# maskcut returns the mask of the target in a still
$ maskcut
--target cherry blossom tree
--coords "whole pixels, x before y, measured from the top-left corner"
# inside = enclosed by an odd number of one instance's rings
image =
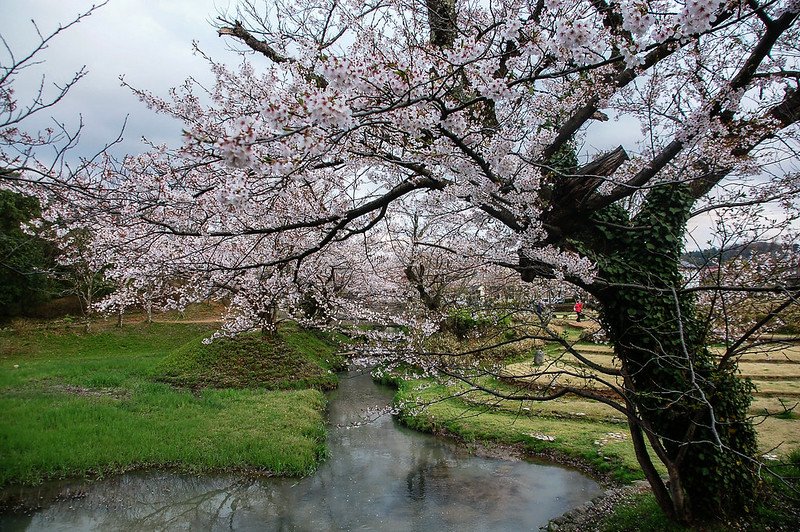
[[[796,234],[774,239],[768,243],[762,241],[746,242],[739,239],[714,251],[713,256],[708,257],[707,266],[699,270],[700,285],[692,289],[698,293],[697,303],[698,309],[708,330],[708,336],[730,348],[734,344],[738,344],[738,350],[753,354],[755,343],[766,343],[781,346],[786,340],[776,340],[774,333],[786,329],[793,330],[798,323],[797,316],[796,296],[791,291],[800,279],[798,267]]]
[[[88,228],[74,226],[67,230],[55,228],[56,235],[49,237],[51,241],[56,242],[60,252],[56,260],[62,268],[52,274],[65,286],[64,295],[74,296],[78,299],[85,322],[86,329],[89,330],[91,318],[95,311],[95,305],[101,296],[109,292],[113,287],[106,277],[107,271],[111,265],[112,258],[108,248],[98,249],[93,240],[94,236]]]
[[[430,212],[423,207],[412,204],[386,222],[386,230],[378,242],[371,246],[383,245],[386,249],[385,255],[390,259],[383,264],[383,275],[403,293],[407,302],[418,302],[427,312],[442,313],[454,307],[470,293],[477,291],[481,281],[479,272],[491,266],[485,258],[486,246],[480,241],[480,229],[457,217],[437,215],[429,217]],[[464,249],[463,242],[473,242],[473,248]]]
[[[188,81],[166,99],[135,89],[145,103],[184,122],[185,143],[178,151],[156,146],[147,154],[129,158],[111,180],[89,180],[69,208],[114,230],[108,245],[137,250],[193,274],[199,286],[227,285],[242,301],[241,325],[255,326],[272,294],[299,299],[280,279],[342,243],[367,238],[386,219],[414,204],[429,220],[446,215],[450,225],[477,228],[452,257],[480,255],[485,263],[515,271],[524,282],[539,278],[565,280],[594,298],[621,367],[601,367],[564,343],[589,371],[552,370],[606,386],[606,392],[570,384],[512,396],[543,401],[569,393],[602,401],[625,415],[639,462],[663,511],[678,522],[731,518],[750,509],[757,479],[755,431],[747,415],[751,385],[736,376],[736,341],[720,359],[708,352],[708,331],[696,310],[694,290],[686,290],[677,267],[689,218],[723,210],[733,219],[759,203],[775,206],[775,227],[792,219],[797,209],[797,123],[800,119],[798,1],[654,0],[581,0],[423,1],[283,0],[262,4],[252,0],[219,21],[218,34],[241,46],[245,57],[236,70],[208,58],[218,83],[209,89]],[[611,117],[638,121],[642,134],[637,143],[599,154],[579,149],[596,124]],[[778,290],[784,300],[796,300],[797,285]],[[653,459],[663,462],[670,481],[662,481]]]

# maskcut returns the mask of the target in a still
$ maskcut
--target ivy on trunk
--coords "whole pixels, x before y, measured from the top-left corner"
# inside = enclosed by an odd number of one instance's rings
[[[599,279],[588,288],[601,304],[601,318],[612,339],[616,355],[621,362],[628,419],[637,455],[661,507],[672,519],[687,523],[740,514],[751,507],[755,488],[755,476],[751,459],[756,453],[756,433],[746,414],[753,394],[749,380],[738,378],[736,364],[718,364],[707,348],[705,329],[697,319],[693,297],[681,291],[682,281],[678,268],[684,230],[693,199],[687,186],[668,184],[651,189],[638,213],[632,218],[619,206],[607,207],[588,220],[580,238],[573,244],[598,263]],[[668,471],[668,482],[663,482],[654,467],[645,444],[645,438]]]

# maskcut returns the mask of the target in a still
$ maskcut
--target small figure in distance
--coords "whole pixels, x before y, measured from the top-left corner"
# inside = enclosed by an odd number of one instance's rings
[[[577,316],[576,321],[578,322],[582,322],[583,302],[579,299],[575,301],[574,310],[575,311]]]
[[[550,320],[552,316],[552,311],[547,305],[546,300],[541,300],[537,300],[535,307],[535,312],[539,319],[542,324],[546,325]]]

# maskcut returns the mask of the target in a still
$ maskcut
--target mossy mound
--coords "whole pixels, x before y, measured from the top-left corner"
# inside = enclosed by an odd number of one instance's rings
[[[200,340],[194,340],[177,349],[155,367],[155,379],[176,386],[194,388],[262,388],[271,390],[315,388],[325,390],[337,387],[337,378],[333,371],[337,367],[332,363],[337,350],[334,343],[310,331],[292,330],[270,337],[263,337],[259,335],[242,335],[232,338],[220,338],[207,345]]]

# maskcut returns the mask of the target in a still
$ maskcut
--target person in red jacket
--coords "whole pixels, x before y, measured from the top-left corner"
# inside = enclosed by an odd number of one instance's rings
[[[583,308],[583,302],[580,300],[575,301],[574,310],[576,313],[577,317],[576,321],[579,322],[581,321]]]

